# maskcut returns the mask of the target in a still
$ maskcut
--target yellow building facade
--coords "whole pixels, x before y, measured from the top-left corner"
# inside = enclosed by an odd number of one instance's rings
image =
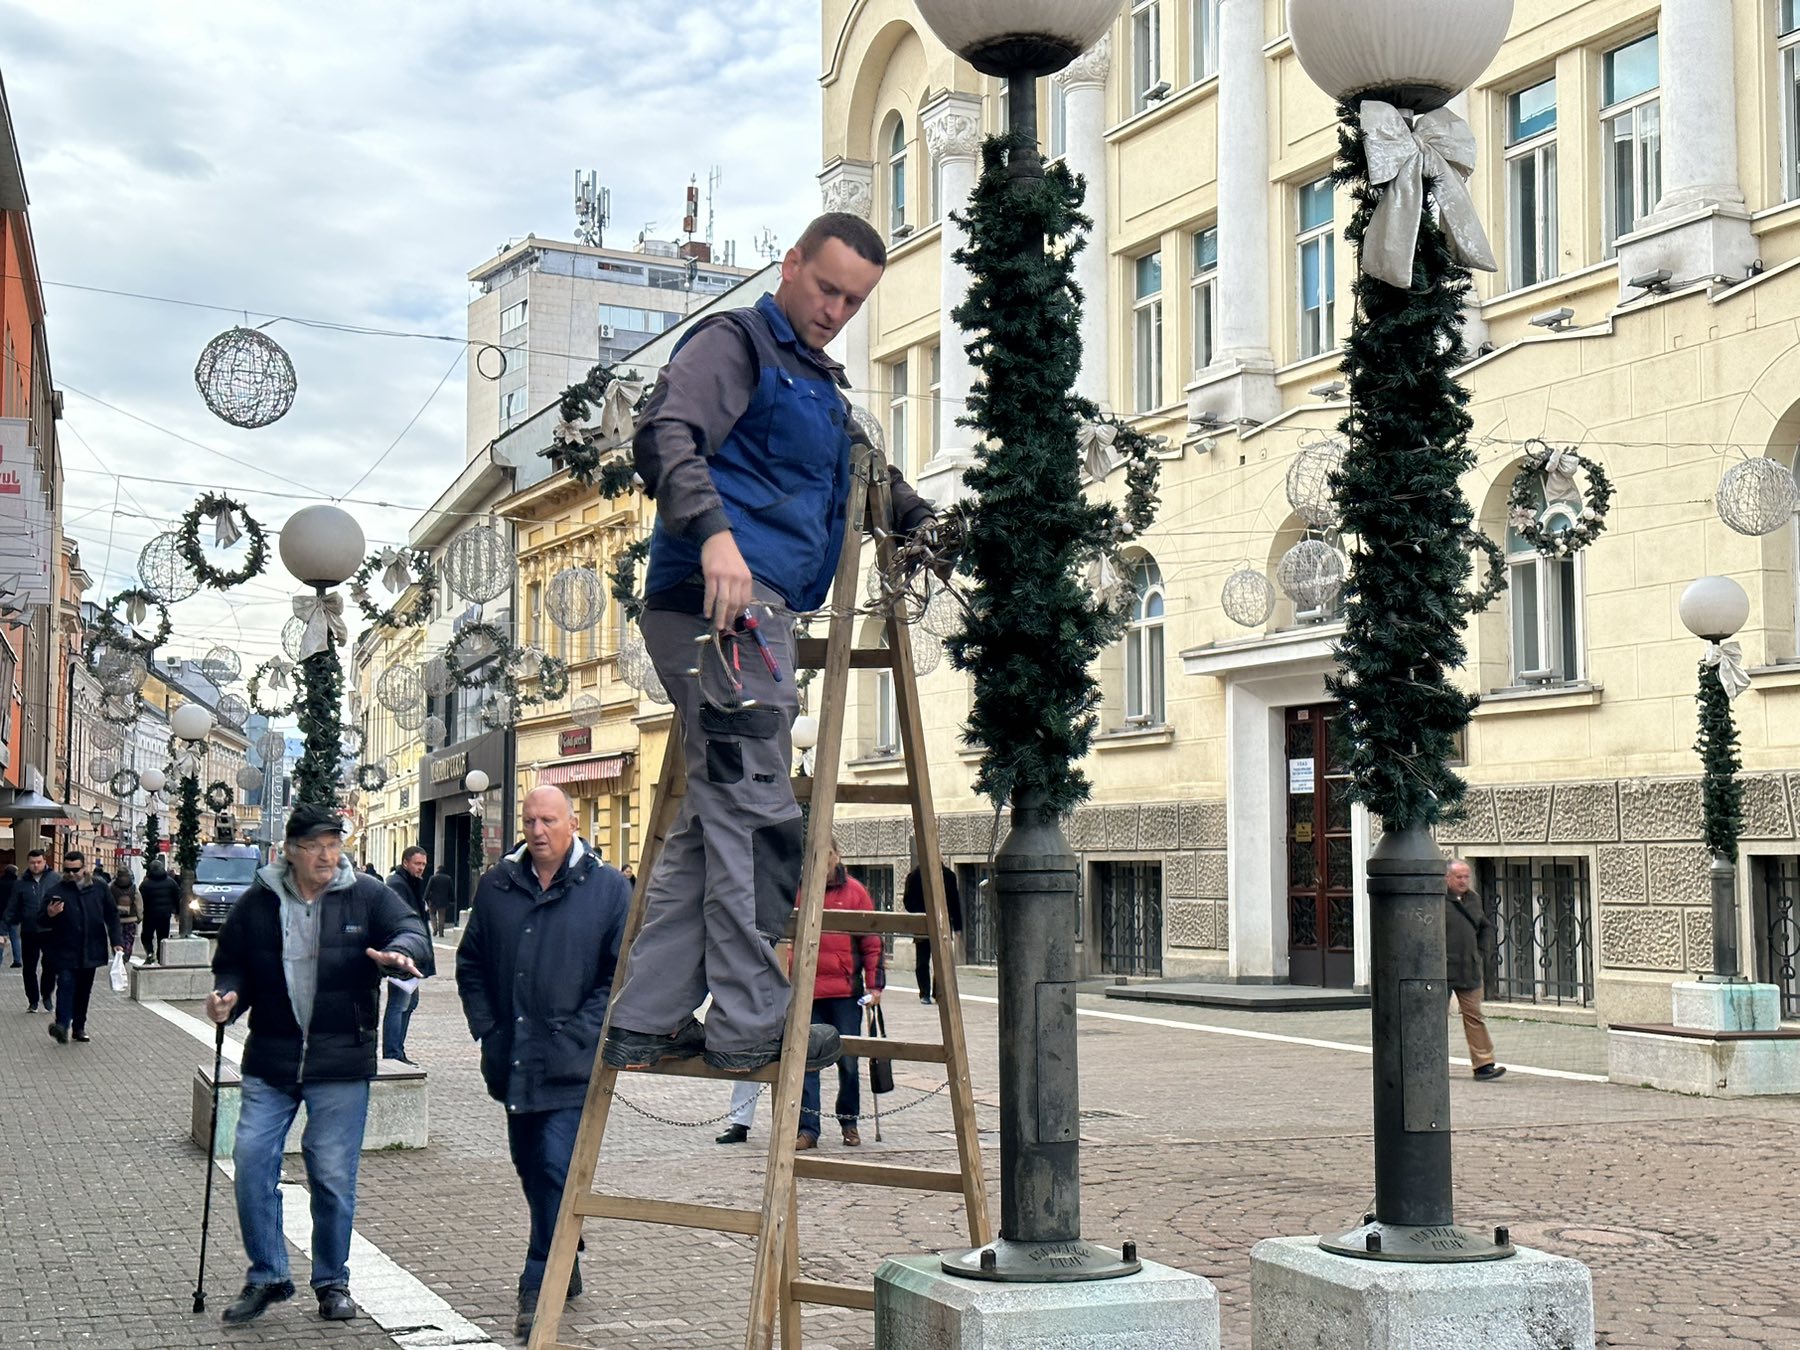
[[[1794,907],[1800,899],[1800,657],[1796,589],[1800,528],[1791,517],[1755,537],[1726,526],[1714,497],[1731,466],[1766,455],[1791,475],[1800,430],[1800,14],[1793,0],[1519,0],[1510,37],[1481,83],[1453,105],[1473,126],[1481,154],[1470,187],[1500,263],[1466,314],[1476,469],[1462,484],[1486,533],[1506,548],[1509,591],[1471,627],[1466,684],[1484,697],[1466,736],[1469,818],[1439,832],[1445,848],[1470,857],[1501,936],[1489,998],[1608,1022],[1663,1020],[1671,981],[1710,968],[1711,913],[1700,818],[1694,686],[1702,645],[1676,619],[1677,596],[1698,575],[1731,575],[1752,598],[1741,640],[1754,685],[1738,702],[1748,816],[1737,890],[1745,967],[1783,984],[1786,1015],[1800,1016]],[[1086,179],[1095,229],[1078,266],[1085,294],[1083,392],[1165,441],[1160,515],[1135,561],[1132,630],[1101,659],[1101,730],[1086,765],[1095,793],[1068,824],[1082,862],[1083,958],[1087,973],[1204,975],[1254,982],[1366,985],[1366,814],[1349,804],[1329,746],[1335,603],[1278,597],[1265,623],[1240,627],[1220,605],[1226,578],[1248,571],[1278,581],[1288,551],[1307,537],[1345,549],[1295,512],[1288,476],[1344,416],[1337,352],[1352,314],[1348,200],[1327,182],[1338,136],[1333,109],[1294,59],[1280,0],[1130,0],[1108,39],[1040,89],[1040,140]],[[951,211],[973,185],[981,135],[1001,129],[999,87],[939,47],[908,0],[825,0],[822,32],[823,204],[864,214],[892,241],[889,272],[842,344],[858,395],[886,424],[894,458],[939,501],[958,493],[970,434],[955,425],[970,379],[946,301],[960,294]],[[1617,491],[1604,534],[1572,560],[1547,561],[1508,533],[1507,491],[1537,442],[1573,447],[1602,466]],[[959,743],[969,684],[945,662],[921,684],[946,856],[972,884],[991,851],[992,809],[970,793],[971,756]],[[854,682],[846,781],[897,781],[879,675]],[[887,885],[910,866],[908,827],[889,812],[843,813],[845,856]],[[967,920],[970,959],[992,959],[991,921],[976,901]],[[1117,470],[1092,490],[1123,492]]]
[[[373,863],[383,875],[398,866],[404,850],[419,840],[418,770],[426,749],[421,735],[423,714],[403,718],[381,704],[374,687],[384,672],[395,666],[421,667],[425,657],[425,628],[417,626],[403,629],[372,626],[359,635],[352,654],[349,684],[355,690],[354,723],[363,735],[359,764],[379,765],[386,775],[380,787],[372,790],[355,784],[347,795],[360,825],[351,845],[360,861]],[[395,600],[395,608],[402,610],[416,603],[417,583]],[[432,858],[433,867],[443,860]]]

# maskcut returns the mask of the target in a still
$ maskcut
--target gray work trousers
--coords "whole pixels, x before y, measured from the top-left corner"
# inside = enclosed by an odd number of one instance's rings
[[[686,796],[646,884],[645,921],[631,951],[627,978],[612,1000],[612,1026],[649,1034],[671,1034],[712,994],[705,1032],[709,1050],[733,1053],[780,1041],[791,994],[787,976],[770,945],[784,930],[797,897],[802,863],[803,821],[790,782],[792,722],[797,711],[791,618],[782,609],[756,611],[782,677],[775,681],[752,640],[740,641],[735,675],[753,706],[734,708],[730,681],[710,643],[695,641],[708,631],[705,618],[668,611],[645,611],[640,623],[648,653],[672,701],[685,742]]]

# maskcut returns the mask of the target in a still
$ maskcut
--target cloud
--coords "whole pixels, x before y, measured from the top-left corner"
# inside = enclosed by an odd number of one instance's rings
[[[27,179],[38,260],[48,287],[51,366],[66,394],[66,516],[100,598],[130,583],[138,551],[209,486],[242,496],[272,528],[307,500],[344,492],[419,413],[417,424],[356,492],[354,510],[372,541],[396,541],[464,463],[465,362],[419,412],[461,349],[450,342],[351,335],[279,321],[266,329],[292,355],[300,386],[293,412],[269,429],[239,432],[206,411],[191,377],[201,346],[236,321],[262,325],[275,315],[461,337],[471,268],[523,234],[569,238],[574,171],[596,168],[616,207],[607,242],[628,243],[645,225],[672,234],[689,178],[719,164],[718,234],[752,261],[751,239],[765,226],[790,239],[818,207],[818,0],[563,0],[509,7],[469,0],[250,6],[218,0],[154,6],[123,0],[0,0],[0,61]],[[176,606],[174,651],[195,652],[227,640],[251,663],[276,651],[292,585],[279,568],[225,597],[206,593]],[[73,285],[172,297],[223,310],[123,299]]]

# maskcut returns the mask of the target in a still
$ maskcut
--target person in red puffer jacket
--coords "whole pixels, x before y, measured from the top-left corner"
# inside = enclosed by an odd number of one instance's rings
[[[882,940],[878,934],[822,933],[812,1006],[812,1022],[834,1026],[842,1036],[861,1034],[862,998],[877,1004],[885,981]],[[866,889],[844,870],[836,837],[832,839],[824,908],[873,911],[874,905]],[[858,1066],[855,1058],[845,1056],[838,1061],[839,1088],[835,1108],[846,1147],[861,1145],[857,1123],[860,1107]],[[814,1149],[820,1136],[820,1083],[817,1071],[806,1074],[796,1149]]]

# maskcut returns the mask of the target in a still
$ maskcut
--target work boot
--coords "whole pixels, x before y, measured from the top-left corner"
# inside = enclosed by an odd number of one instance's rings
[[[344,1286],[325,1286],[316,1290],[320,1318],[328,1320],[353,1320],[357,1315],[359,1310]]]
[[[704,1057],[707,1065],[726,1074],[744,1075],[753,1073],[779,1060],[782,1047],[780,1039],[776,1039],[749,1050],[727,1052],[707,1050]],[[817,1072],[836,1064],[843,1054],[840,1034],[835,1028],[822,1024],[812,1024],[810,1028],[805,1068],[809,1072]]]
[[[296,1290],[289,1280],[274,1284],[246,1284],[237,1299],[225,1308],[222,1314],[223,1323],[233,1325],[249,1322],[262,1314],[269,1305],[291,1298]]]
[[[795,1151],[803,1151],[812,1150],[817,1147],[817,1139],[813,1134],[801,1132],[796,1135]]]
[[[608,1034],[602,1052],[602,1060],[607,1066],[622,1070],[640,1070],[652,1068],[667,1059],[689,1059],[704,1052],[704,1028],[695,1020],[691,1018],[672,1035],[660,1035],[614,1027]]]
[[[843,1142],[846,1147],[859,1147],[862,1143],[860,1133],[856,1127],[851,1125],[845,1125],[842,1130]]]
[[[730,1124],[715,1140],[716,1144],[727,1145],[740,1144],[746,1142],[749,1132],[749,1127],[741,1124]]]
[[[516,1339],[521,1345],[529,1341],[533,1327],[539,1290],[533,1289],[518,1293],[513,1330]]]

